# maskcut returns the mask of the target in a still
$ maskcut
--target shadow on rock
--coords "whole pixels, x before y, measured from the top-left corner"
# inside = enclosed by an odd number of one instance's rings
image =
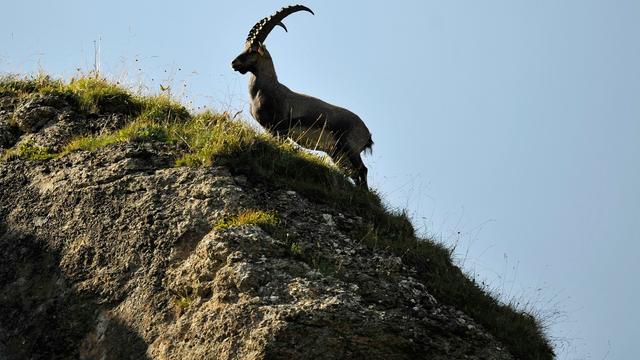
[[[110,317],[107,307],[98,304],[94,296],[75,291],[73,285],[65,276],[59,266],[59,255],[49,249],[40,241],[31,235],[6,231],[0,223],[0,256],[2,260],[0,267],[0,359],[65,359],[69,358],[90,359],[145,359],[147,345],[137,334],[116,318]]]

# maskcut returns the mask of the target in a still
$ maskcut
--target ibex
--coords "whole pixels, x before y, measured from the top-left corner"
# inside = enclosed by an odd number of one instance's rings
[[[360,118],[349,110],[335,106],[313,97],[294,92],[279,82],[272,59],[264,44],[268,35],[277,24],[287,31],[282,21],[288,15],[303,10],[314,14],[312,10],[302,5],[296,5],[283,8],[271,16],[258,21],[250,31],[245,43],[244,51],[232,61],[232,68],[243,74],[250,72],[249,89],[251,100],[251,114],[266,130],[277,136],[287,136],[302,146],[311,149],[324,151],[335,161],[345,158],[350,162],[355,173],[354,180],[357,185],[367,188],[367,170],[359,154],[366,150],[370,151],[373,143],[369,130]]]

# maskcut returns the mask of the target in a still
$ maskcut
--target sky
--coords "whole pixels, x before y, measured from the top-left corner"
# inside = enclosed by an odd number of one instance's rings
[[[375,143],[373,155],[365,157],[371,183],[393,207],[407,208],[420,231],[454,248],[457,262],[468,273],[482,281],[505,301],[515,303],[541,317],[561,359],[637,359],[640,316],[636,304],[640,295],[640,240],[640,2],[611,0],[495,0],[364,1],[310,0],[303,2],[317,14],[295,13],[284,20],[290,32],[275,29],[266,41],[281,82],[292,88],[357,112],[371,130]],[[256,21],[291,3],[279,1],[166,1],[24,0],[4,2],[0,34],[0,73],[34,73],[40,71],[66,78],[97,68],[105,75],[146,93],[158,92],[160,84],[171,87],[172,95],[196,109],[206,106],[221,110],[241,110],[249,120],[247,77],[232,71],[229,63],[242,49],[247,33]]]

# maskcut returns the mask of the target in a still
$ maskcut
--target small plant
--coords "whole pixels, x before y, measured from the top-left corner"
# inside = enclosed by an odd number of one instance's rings
[[[224,230],[250,224],[259,226],[268,232],[273,230],[278,227],[279,223],[278,214],[274,211],[266,211],[250,209],[242,211],[237,214],[225,217],[214,226],[214,229],[219,230]]]
[[[180,315],[186,311],[194,302],[197,298],[197,291],[190,289],[184,289],[176,291],[169,289],[173,296],[172,302],[173,302],[176,314]]]
[[[182,311],[186,309],[191,303],[192,301],[193,300],[187,297],[180,297],[175,299],[174,300],[174,304]]]
[[[297,242],[292,242],[289,249],[290,253],[294,256],[300,256],[302,252],[300,244]]]
[[[223,230],[248,224],[257,225],[273,238],[286,244],[292,244],[295,237],[288,233],[288,232],[284,225],[284,222],[276,211],[267,211],[252,209],[247,209],[236,214],[225,217],[214,226],[214,229],[219,230]],[[296,245],[298,253],[300,250],[299,245]]]
[[[48,148],[36,145],[32,142],[23,142],[16,148],[5,151],[1,158],[4,160],[17,157],[22,159],[36,161],[46,161],[55,158],[59,155],[51,152]]]

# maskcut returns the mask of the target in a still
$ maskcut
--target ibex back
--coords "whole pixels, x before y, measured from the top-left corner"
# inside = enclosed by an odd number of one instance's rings
[[[271,16],[261,20],[253,26],[246,40],[244,51],[233,60],[231,68],[243,74],[250,72],[249,89],[251,100],[251,114],[266,130],[277,136],[286,136],[308,149],[325,151],[335,162],[344,159],[349,161],[355,173],[353,179],[357,185],[367,187],[367,170],[360,156],[361,152],[371,149],[373,143],[370,132],[362,120],[349,110],[330,104],[316,98],[292,91],[278,81],[272,58],[264,45],[267,36],[277,24],[287,30],[282,21],[287,16],[295,12],[304,10],[314,14],[308,7],[296,5],[283,8]]]

